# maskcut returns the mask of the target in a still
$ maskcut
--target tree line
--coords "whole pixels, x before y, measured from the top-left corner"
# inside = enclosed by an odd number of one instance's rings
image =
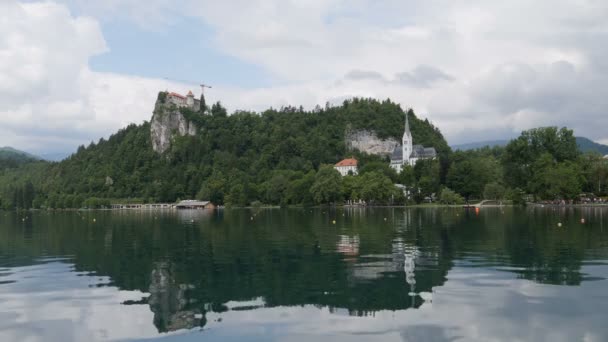
[[[259,203],[273,205],[311,205],[357,201],[374,204],[394,204],[417,203],[431,200],[452,204],[483,198],[500,200],[508,199],[520,204],[530,197],[535,200],[576,199],[582,191],[605,196],[608,171],[605,160],[600,155],[580,154],[571,130],[548,127],[525,131],[505,147],[484,148],[470,151],[452,151],[439,130],[428,121],[419,119],[413,111],[408,112],[414,143],[435,147],[439,156],[433,160],[421,160],[413,167],[407,167],[399,174],[389,167],[388,156],[369,155],[346,149],[345,132],[355,129],[373,130],[379,137],[402,140],[404,112],[399,105],[389,100],[360,99],[356,98],[335,106],[328,105],[308,110],[294,107],[272,108],[260,113],[240,111],[231,114],[218,102],[201,114],[182,107],[180,112],[200,128],[195,136],[175,137],[169,150],[161,156],[152,150],[150,135],[150,123],[132,124],[109,137],[79,148],[73,155],[60,162],[34,162],[0,171],[0,205],[4,208],[94,208],[107,206],[113,202],[174,202],[180,199],[206,199],[220,205],[245,206]],[[353,157],[359,160],[359,174],[341,177],[332,165],[345,157]]]

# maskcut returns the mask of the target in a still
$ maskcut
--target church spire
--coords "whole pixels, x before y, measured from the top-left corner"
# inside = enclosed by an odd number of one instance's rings
[[[405,113],[405,132],[408,133],[410,132],[408,116],[409,111],[408,109]]]

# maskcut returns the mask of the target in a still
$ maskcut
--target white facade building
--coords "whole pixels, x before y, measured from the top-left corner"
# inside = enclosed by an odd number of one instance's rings
[[[186,96],[173,92],[167,93],[167,102],[171,103],[178,107],[187,107],[196,110],[200,107],[200,100],[195,99],[193,94],[190,90]]]
[[[350,172],[353,176],[358,174],[358,162],[356,159],[350,158],[349,159],[345,159],[341,161],[334,165],[334,169],[335,169],[343,176],[349,175]]]
[[[391,157],[390,166],[399,174],[402,170],[404,165],[414,166],[419,159],[434,159],[437,153],[434,147],[424,147],[421,145],[413,145],[413,140],[409,126],[408,114],[406,111],[405,118],[405,127],[404,134],[402,138],[402,145],[395,148]]]

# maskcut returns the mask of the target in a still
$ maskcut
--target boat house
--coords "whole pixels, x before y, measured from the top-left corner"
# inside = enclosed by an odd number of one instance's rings
[[[185,200],[183,200],[176,204],[175,207],[177,209],[213,209],[216,207],[209,201]]]

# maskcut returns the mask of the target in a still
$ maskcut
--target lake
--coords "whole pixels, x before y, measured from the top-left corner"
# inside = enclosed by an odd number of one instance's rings
[[[150,340],[173,341],[608,341],[608,208],[484,208],[478,213],[458,208],[383,208],[365,209],[339,208],[333,209],[280,209],[201,211],[0,212],[0,341],[113,341]]]

